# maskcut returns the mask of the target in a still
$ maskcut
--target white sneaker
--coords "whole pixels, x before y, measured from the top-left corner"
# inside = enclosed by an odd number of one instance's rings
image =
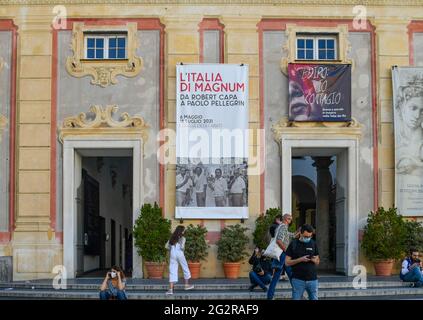
[[[185,290],[190,290],[194,289],[194,285],[189,285],[191,286],[185,286]]]
[[[173,291],[174,290],[170,289],[166,292],[166,295],[173,295]]]

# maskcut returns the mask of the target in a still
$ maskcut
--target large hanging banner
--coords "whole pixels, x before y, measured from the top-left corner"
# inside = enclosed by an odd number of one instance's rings
[[[423,216],[423,106],[423,67],[392,67],[393,89],[393,94],[395,145],[395,205],[398,209],[399,213],[405,216]]]
[[[176,98],[176,201],[175,218],[225,219],[239,219],[248,218],[248,180],[247,176],[248,152],[248,65],[214,64],[193,64],[191,65],[177,65]]]
[[[289,121],[351,121],[351,64],[301,64],[289,63],[288,68],[289,92]]]

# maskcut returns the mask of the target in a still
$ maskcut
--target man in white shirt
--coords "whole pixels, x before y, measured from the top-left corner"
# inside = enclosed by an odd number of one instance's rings
[[[207,180],[204,173],[201,171],[203,171],[201,167],[196,167],[194,172],[195,174],[193,177],[193,183],[196,196],[197,207],[205,207],[206,199]]]
[[[219,168],[215,170],[215,177],[216,175],[215,181],[209,184],[209,186],[213,192],[215,199],[215,203],[216,207],[222,207],[226,206],[227,199],[228,193],[228,188],[226,179],[222,177],[222,172]]]
[[[413,282],[412,286],[417,287],[423,287],[423,282],[422,263],[419,258],[419,253],[417,249],[410,249],[410,256],[405,259],[402,263],[402,267],[400,275],[401,280],[405,282]]]
[[[240,173],[239,169],[236,169],[234,173],[234,177],[229,184],[231,202],[231,206],[236,207],[242,207],[243,205],[244,193],[246,189],[246,185],[244,180]]]
[[[181,168],[180,172],[181,173],[176,176],[176,207],[187,206],[189,203],[190,196],[191,194],[192,180],[191,180],[186,168]]]

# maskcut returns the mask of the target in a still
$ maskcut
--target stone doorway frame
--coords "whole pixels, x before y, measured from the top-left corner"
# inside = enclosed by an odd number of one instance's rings
[[[77,267],[77,252],[76,215],[77,209],[76,196],[77,173],[76,169],[80,167],[77,162],[77,150],[84,149],[131,149],[133,162],[133,225],[139,215],[140,209],[144,201],[143,178],[143,169],[144,145],[148,137],[148,126],[141,117],[137,116],[130,117],[127,113],[122,113],[120,122],[115,120],[111,117],[117,110],[117,106],[108,106],[104,109],[99,106],[92,106],[89,111],[94,114],[94,120],[86,122],[87,116],[84,112],[77,116],[66,118],[63,123],[63,127],[59,129],[59,138],[63,145],[63,264],[66,269],[67,278],[75,278]],[[143,278],[142,261],[133,245],[133,278]]]
[[[358,239],[359,231],[358,216],[359,202],[359,181],[358,177],[359,171],[359,142],[362,134],[361,125],[354,120],[348,123],[302,123],[290,122],[284,117],[272,127],[275,141],[279,144],[281,160],[281,205],[283,213],[292,211],[292,150],[298,148],[318,148],[345,149],[347,153],[348,166],[347,171],[347,184],[348,188],[347,195],[347,211],[346,228],[347,232],[344,236],[346,241],[346,268],[348,276],[352,276],[354,266],[358,265],[359,247]]]

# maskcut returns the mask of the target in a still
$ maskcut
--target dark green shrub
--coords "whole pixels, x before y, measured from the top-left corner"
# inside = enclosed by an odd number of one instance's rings
[[[243,258],[249,256],[249,254],[246,250],[246,246],[249,241],[248,237],[245,233],[248,229],[236,224],[237,225],[228,226],[222,230],[221,238],[217,241],[218,253],[218,259],[224,262],[239,262],[243,260]]]
[[[400,214],[398,214],[396,208],[390,208],[387,210],[381,207],[374,214],[373,210],[369,215],[367,220],[367,224],[365,228],[361,245],[367,258],[371,261],[395,259],[398,259],[402,257],[404,252],[404,244],[407,236],[405,222]]]
[[[199,262],[206,259],[207,255],[207,251],[209,247],[206,240],[207,230],[205,227],[199,225],[195,226],[191,224],[186,228],[184,235],[186,239],[185,249],[184,251],[187,261],[195,262]]]
[[[406,238],[404,244],[404,252],[406,255],[408,254],[410,249],[412,248],[417,250],[421,252],[423,251],[423,226],[421,223],[414,221],[405,221],[406,234]]]
[[[134,244],[137,249],[138,254],[143,257],[144,261],[153,262],[162,262],[166,261],[167,254],[167,250],[164,246],[169,239],[171,234],[171,221],[162,217],[162,209],[155,202],[153,207],[151,204],[144,204],[141,209],[140,216],[136,219],[133,231]]]

